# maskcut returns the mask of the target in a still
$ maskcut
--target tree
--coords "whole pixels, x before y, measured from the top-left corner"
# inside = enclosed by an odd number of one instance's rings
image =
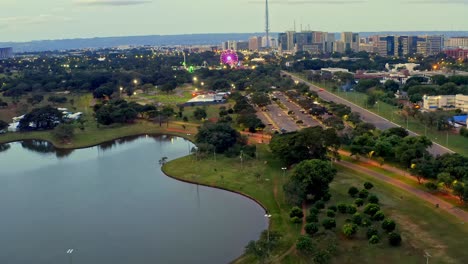
[[[334,218],[327,218],[322,221],[322,225],[326,230],[331,229],[336,227],[336,222]]]
[[[366,235],[369,240],[372,236],[377,235],[378,235],[378,230],[375,228],[371,226],[371,227],[368,228],[366,232]]]
[[[359,193],[359,195],[358,193],[359,198],[363,198],[364,199],[368,197],[369,193],[367,189],[362,189]]]
[[[214,146],[217,153],[222,153],[226,152],[229,148],[233,147],[240,139],[240,133],[233,129],[229,124],[223,123],[218,123],[214,124],[208,123],[199,128],[199,132],[197,134],[195,138],[197,143],[205,143],[210,144]]]
[[[457,196],[460,200],[462,202],[467,202],[468,200],[468,191],[466,185],[462,182],[461,182],[458,181],[453,184],[453,194]]]
[[[52,132],[53,136],[63,142],[70,141],[74,136],[74,129],[73,125],[69,124],[59,124]]]
[[[168,94],[175,89],[176,89],[177,85],[177,82],[175,81],[171,81],[169,82],[164,84],[159,87],[160,90],[167,93]]]
[[[201,108],[197,107],[194,112],[193,114],[195,119],[200,120],[205,119],[207,116],[206,110],[203,108]]]
[[[370,203],[366,205],[363,211],[364,213],[369,215],[372,216],[376,214],[374,213],[377,213],[380,209],[379,205]]]
[[[260,107],[262,107],[266,106],[270,104],[270,99],[267,94],[260,92],[254,92],[252,96],[252,102]]]
[[[385,219],[385,215],[384,215],[383,211],[379,211],[381,210],[377,211],[372,217],[372,220],[377,221],[381,221]]]
[[[338,203],[337,206],[337,208],[339,212],[344,214],[345,213],[347,212],[347,205],[344,203]]]
[[[311,238],[307,236],[300,236],[296,243],[296,249],[301,253],[305,255],[310,255],[314,253],[316,248],[316,246]]]
[[[366,101],[366,102],[369,107],[373,107],[376,104],[377,100],[377,96],[373,94],[369,95]]]
[[[379,199],[376,195],[372,194],[368,197],[369,204],[370,203],[377,204],[379,203]]]
[[[62,112],[50,106],[39,108],[34,109],[29,113],[25,115],[23,119],[20,120],[19,125],[20,130],[31,130],[52,129],[57,125],[62,122],[63,116]]]
[[[318,232],[319,228],[318,228],[317,224],[313,223],[309,223],[304,226],[306,227],[304,227],[307,234],[312,235]]]
[[[355,224],[357,225],[361,225],[362,223],[362,215],[360,213],[356,212],[357,213],[353,214],[351,221]]]
[[[384,84],[384,86],[385,90],[393,92],[396,92],[399,88],[399,84],[393,80],[387,80]]]
[[[372,235],[370,239],[369,237],[369,243],[372,244],[376,244],[380,242],[380,239],[378,235],[373,235],[373,237]]]
[[[348,194],[352,197],[356,197],[356,196],[359,192],[359,191],[356,187],[352,186],[348,189]]]
[[[326,215],[329,217],[335,217],[335,213],[336,215],[335,211],[331,210],[327,210]]]
[[[372,189],[373,188],[373,184],[369,182],[365,182],[364,184],[364,188],[368,190]]]
[[[346,211],[348,214],[353,214],[357,212],[357,210],[356,206],[352,205],[348,205]]]
[[[0,131],[4,130],[4,129],[8,128],[9,124],[6,122],[2,120],[0,120]]]
[[[354,204],[355,202],[356,206],[360,207],[361,206],[364,204],[364,200],[361,198],[357,198],[356,200],[355,198]]]
[[[331,182],[336,174],[336,169],[330,166],[329,162],[318,160],[306,160],[298,164],[295,168],[288,182],[284,188],[285,194],[289,201],[293,200],[301,202],[307,200],[308,196],[313,197],[313,200],[319,200],[324,194],[328,192],[330,182]],[[300,191],[300,193],[294,193],[295,190]],[[291,185],[297,187],[291,189]]]
[[[304,216],[303,211],[298,207],[296,206],[292,208],[289,214],[291,218],[294,217],[302,218]]]
[[[382,223],[382,229],[383,229],[388,233],[389,233],[395,230],[396,224],[394,220],[389,219],[385,219]]]
[[[401,245],[401,241],[402,241],[400,234],[393,232],[391,232],[388,236],[388,240],[390,245],[393,246],[397,246]]]
[[[354,236],[357,233],[358,227],[356,224],[352,223],[348,223],[343,225],[342,230],[343,234],[348,238],[350,238]]]

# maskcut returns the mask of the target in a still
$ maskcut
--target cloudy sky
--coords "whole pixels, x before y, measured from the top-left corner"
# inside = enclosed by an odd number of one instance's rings
[[[264,0],[0,0],[0,41],[19,41],[89,37],[118,36],[161,34],[253,32],[264,31]],[[391,31],[434,30],[468,30],[468,0],[270,0],[271,30],[277,32],[293,29],[294,20],[298,31],[302,23],[304,29],[309,27],[314,30],[334,32],[345,31]]]

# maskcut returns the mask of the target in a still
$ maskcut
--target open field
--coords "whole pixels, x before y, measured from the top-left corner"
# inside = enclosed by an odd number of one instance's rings
[[[329,92],[334,94],[387,119],[401,126],[421,135],[425,135],[433,141],[454,151],[463,155],[468,156],[468,138],[460,136],[460,135],[453,132],[439,131],[434,128],[430,128],[426,127],[417,119],[410,117],[407,119],[402,115],[400,114],[400,110],[396,107],[380,101],[375,106],[368,106],[366,102],[368,97],[365,93],[353,92],[345,92],[337,90],[334,92],[332,88],[334,84],[327,82],[316,83],[309,81],[311,83],[325,89]],[[305,80],[306,80],[306,76],[302,74],[294,74]]]
[[[338,240],[338,251],[332,262],[337,263],[424,263],[424,251],[428,251],[433,257],[430,263],[462,263],[468,254],[459,242],[464,240],[468,232],[468,227],[462,224],[455,218],[437,209],[420,199],[388,184],[382,183],[370,176],[360,174],[348,169],[339,167],[339,172],[331,186],[332,199],[327,205],[335,204],[339,202],[351,203],[353,199],[346,193],[351,185],[361,188],[364,181],[371,181],[375,187],[370,192],[377,194],[380,199],[381,206],[386,215],[397,221],[397,230],[403,234],[403,245],[399,248],[390,248],[384,236],[380,245],[369,245],[365,236],[365,228],[360,228],[356,238],[349,240],[344,238],[341,234],[341,226],[349,216],[337,214],[337,225],[336,232]],[[273,252],[273,260],[282,263],[308,263],[304,258],[291,251],[288,255],[280,257],[292,245],[299,234],[299,230],[297,226],[289,222],[288,211],[290,207],[284,203],[282,185],[286,180],[282,175],[280,163],[274,159],[266,146],[260,145],[258,160],[252,159],[241,164],[239,159],[231,159],[218,155],[215,162],[214,157],[210,157],[197,161],[192,157],[185,157],[168,163],[163,168],[165,172],[176,178],[235,191],[248,195],[259,201],[272,214],[271,229],[284,234],[284,239],[279,249]],[[252,259],[239,258],[239,263],[251,263]],[[320,218],[324,218],[322,212]]]

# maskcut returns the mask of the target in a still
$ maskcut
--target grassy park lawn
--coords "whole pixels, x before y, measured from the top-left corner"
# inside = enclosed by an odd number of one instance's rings
[[[454,151],[463,155],[468,156],[468,138],[460,136],[461,135],[452,132],[438,131],[434,128],[427,128],[418,120],[411,117],[407,120],[404,116],[400,115],[400,110],[396,107],[383,102],[379,101],[377,105],[372,106],[368,106],[366,102],[368,97],[365,93],[354,92],[332,91],[333,84],[329,82],[316,83],[310,82],[316,85],[322,87],[328,91],[336,95],[387,119],[420,135],[425,135],[433,141]],[[307,80],[306,76],[303,74],[293,74],[305,80]]]
[[[390,185],[380,182],[369,176],[359,174],[351,170],[339,167],[339,173],[331,185],[332,200],[326,204],[331,205],[340,202],[350,203],[354,200],[347,193],[349,187],[353,185],[361,189],[364,181],[371,181],[375,187],[370,191],[379,197],[382,209],[386,215],[397,222],[397,230],[402,233],[403,243],[400,248],[390,248],[385,235],[379,245],[369,245],[365,233],[366,228],[360,228],[356,237],[350,241],[340,234],[342,225],[349,216],[337,213],[337,227],[334,231],[337,235],[337,252],[331,263],[424,263],[424,251],[428,251],[433,256],[430,263],[461,263],[468,257],[468,253],[459,242],[465,240],[468,233],[468,227],[462,224],[455,218],[439,211],[431,205]],[[288,255],[282,256],[293,244],[300,233],[299,226],[290,223],[288,214],[291,207],[284,203],[282,185],[285,181],[281,171],[281,164],[270,154],[267,146],[259,145],[259,158],[246,161],[241,165],[240,160],[236,158],[232,159],[219,155],[216,159],[210,157],[197,161],[191,156],[178,159],[168,163],[162,168],[166,173],[174,177],[215,187],[219,187],[249,195],[261,203],[272,214],[271,229],[282,233],[284,238],[280,247],[273,252],[273,261],[281,263],[309,263],[306,259],[297,255],[294,250]],[[238,263],[250,263],[254,261],[250,258],[240,257]],[[319,218],[323,219],[323,209]]]

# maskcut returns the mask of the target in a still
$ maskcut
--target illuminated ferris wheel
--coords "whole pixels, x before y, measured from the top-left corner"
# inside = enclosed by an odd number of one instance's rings
[[[233,50],[224,50],[221,54],[220,58],[220,62],[223,64],[228,65],[232,67],[237,65],[239,61],[237,53]]]

